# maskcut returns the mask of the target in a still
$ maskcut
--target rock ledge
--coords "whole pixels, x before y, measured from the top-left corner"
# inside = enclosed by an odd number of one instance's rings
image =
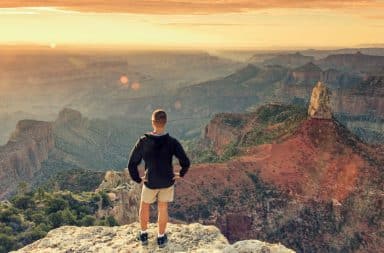
[[[87,227],[65,226],[52,230],[43,238],[15,252],[23,253],[25,252],[32,253],[36,252],[43,253],[54,252],[61,253],[77,252],[75,253],[90,252],[120,253],[159,252],[166,252],[179,253],[183,252],[216,253],[255,253],[260,252],[267,253],[292,253],[295,251],[290,250],[279,244],[270,244],[255,240],[241,241],[231,245],[215,226],[206,226],[196,223],[187,225],[181,224],[168,224],[169,243],[165,249],[159,249],[156,244],[157,229],[156,224],[150,224],[148,232],[149,232],[150,241],[148,246],[144,247],[135,240],[136,234],[139,229],[139,223],[136,222],[128,225],[112,227],[97,226]]]

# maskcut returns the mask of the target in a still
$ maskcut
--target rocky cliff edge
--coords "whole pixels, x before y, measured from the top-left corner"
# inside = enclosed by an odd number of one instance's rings
[[[165,248],[159,249],[156,243],[157,228],[155,224],[150,224],[148,232],[150,237],[148,246],[142,246],[139,242],[135,240],[136,235],[139,230],[139,223],[137,222],[127,225],[113,227],[99,226],[86,227],[64,226],[50,231],[47,236],[15,252],[22,253],[26,252],[30,253],[67,252],[75,252],[79,253],[84,252],[138,253],[145,252],[175,252],[223,253],[256,253],[260,252],[267,253],[292,253],[295,252],[279,244],[270,244],[255,240],[240,241],[230,245],[227,240],[215,226],[206,226],[196,223],[187,225],[181,224],[168,224],[168,229],[169,243]]]

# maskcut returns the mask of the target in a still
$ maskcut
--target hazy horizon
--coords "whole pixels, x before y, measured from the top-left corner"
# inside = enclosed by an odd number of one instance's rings
[[[157,1],[124,2],[116,0],[107,2],[101,1],[85,1],[80,4],[74,1],[1,1],[0,6],[0,22],[7,25],[3,26],[0,44],[43,45],[53,48],[70,45],[74,46],[123,47],[137,49],[285,49],[325,48],[329,49],[359,47],[359,45],[384,45],[384,24],[383,19],[384,1],[380,0],[357,1],[351,0],[325,1],[269,1],[265,3],[255,3],[248,1],[213,1],[202,0],[186,2],[177,0]]]

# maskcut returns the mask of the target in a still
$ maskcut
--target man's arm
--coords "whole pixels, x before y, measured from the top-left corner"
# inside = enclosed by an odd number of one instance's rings
[[[138,165],[141,163],[142,157],[142,142],[141,138],[139,138],[136,143],[134,147],[132,149],[130,153],[130,155],[127,168],[128,166],[129,173],[132,179],[133,180],[138,183],[141,183],[142,179],[140,177],[138,169]]]
[[[175,149],[174,153],[177,158],[178,158],[179,162],[180,165],[182,169],[180,171],[180,177],[183,177],[187,172],[190,166],[190,161],[185,152],[182,146],[179,141],[175,139]]]

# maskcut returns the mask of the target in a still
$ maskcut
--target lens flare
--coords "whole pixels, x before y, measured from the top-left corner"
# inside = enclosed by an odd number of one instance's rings
[[[141,84],[138,82],[133,82],[131,86],[132,89],[136,91],[140,89],[141,88]]]
[[[177,100],[176,102],[175,100],[174,107],[174,108],[178,110],[181,109],[182,106],[181,101]]]
[[[126,75],[122,75],[120,78],[120,82],[122,85],[123,86],[129,86],[129,79]]]

